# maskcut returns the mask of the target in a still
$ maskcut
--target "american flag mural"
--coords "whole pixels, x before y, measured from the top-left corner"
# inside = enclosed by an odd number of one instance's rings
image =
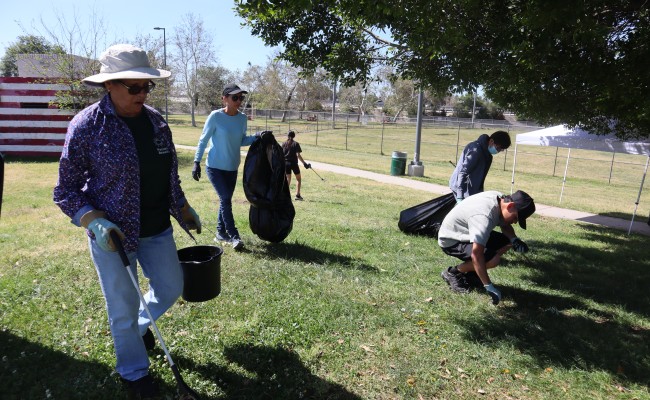
[[[0,77],[0,153],[22,156],[46,156],[59,157],[63,147],[67,127],[75,112],[71,110],[62,110],[52,103],[56,101],[56,92],[63,90],[69,90],[69,86],[53,83],[48,83],[48,79],[40,78],[8,77]]]

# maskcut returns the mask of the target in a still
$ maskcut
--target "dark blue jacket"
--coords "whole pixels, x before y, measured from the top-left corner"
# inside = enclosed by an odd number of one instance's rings
[[[456,198],[463,199],[477,193],[484,192],[484,182],[491,166],[493,157],[488,150],[489,136],[483,133],[477,140],[469,143],[464,149],[459,159],[455,169],[449,181],[449,186]]]

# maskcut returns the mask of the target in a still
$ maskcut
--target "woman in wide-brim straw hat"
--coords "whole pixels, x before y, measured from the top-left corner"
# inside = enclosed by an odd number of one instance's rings
[[[171,219],[172,215],[187,233],[193,228],[200,234],[201,226],[199,217],[186,200],[178,174],[178,163],[170,129],[161,114],[145,103],[148,93],[155,88],[154,80],[166,78],[172,74],[168,71],[152,68],[144,50],[127,44],[110,46],[100,57],[101,73],[82,79],[86,85],[104,88],[107,92],[100,101],[84,109],[70,121],[60,162],[58,181],[54,190],[54,201],[75,225],[86,228],[90,252],[106,302],[107,311],[116,354],[116,369],[130,390],[143,398],[158,394],[157,386],[148,373],[149,363],[147,351],[156,346],[147,315],[140,308],[139,296],[109,236],[111,230],[120,236],[132,266],[139,262],[149,282],[149,290],[144,296],[153,317],[158,318],[174,303],[182,292],[183,278],[173,237]]]

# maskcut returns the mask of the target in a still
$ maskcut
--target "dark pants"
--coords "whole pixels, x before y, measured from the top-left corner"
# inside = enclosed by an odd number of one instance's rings
[[[507,245],[510,245],[510,241],[502,232],[492,231],[485,247],[484,255],[486,263],[496,256],[497,252]],[[442,248],[443,252],[449,255],[457,258],[465,262],[471,260],[471,256],[473,244],[469,242],[459,242],[451,247]]]
[[[292,171],[295,175],[299,175],[301,172],[297,163],[286,162],[285,165],[285,173],[286,175],[290,175]]]
[[[220,201],[217,222],[217,233],[223,236],[226,232],[229,237],[240,239],[239,233],[235,225],[234,217],[232,211],[232,198],[236,185],[238,171],[228,171],[207,167],[208,177],[218,195]]]

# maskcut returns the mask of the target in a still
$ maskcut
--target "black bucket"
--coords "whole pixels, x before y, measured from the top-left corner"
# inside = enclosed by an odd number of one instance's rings
[[[220,247],[212,246],[193,246],[178,250],[178,256],[183,271],[184,285],[182,295],[183,299],[189,302],[201,302],[210,300],[216,297],[220,292],[220,262],[223,251]]]

